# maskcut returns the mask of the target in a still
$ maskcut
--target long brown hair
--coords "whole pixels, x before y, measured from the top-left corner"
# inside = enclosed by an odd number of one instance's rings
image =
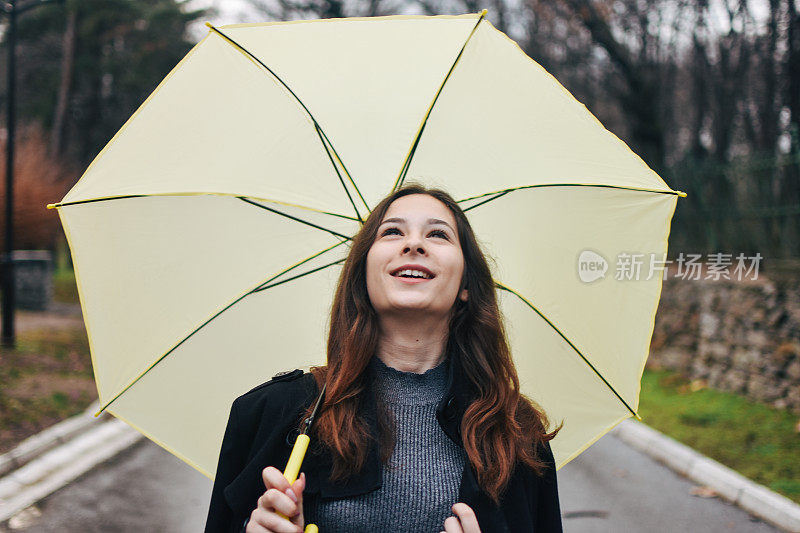
[[[545,465],[536,452],[537,446],[552,439],[561,427],[547,434],[548,421],[544,412],[519,392],[519,380],[510,352],[489,266],[481,250],[466,216],[457,203],[447,192],[411,183],[391,193],[374,208],[354,238],[339,279],[332,305],[327,351],[327,366],[312,367],[311,371],[319,388],[327,385],[324,403],[314,423],[314,432],[319,443],[329,449],[333,456],[332,480],[342,479],[364,467],[370,441],[374,432],[359,413],[359,406],[369,392],[366,369],[378,346],[379,336],[378,316],[368,297],[366,278],[366,259],[387,209],[394,200],[410,194],[426,194],[442,202],[453,213],[464,259],[464,273],[460,289],[467,288],[469,293],[467,301],[456,298],[451,316],[447,346],[450,357],[457,357],[471,389],[476,392],[461,421],[461,434],[468,459],[475,471],[481,488],[497,503],[517,461],[527,465],[540,474]],[[388,416],[378,416],[378,438],[381,459],[386,463],[394,446],[394,429]],[[302,417],[310,415],[311,406]],[[378,402],[378,409],[386,408]]]

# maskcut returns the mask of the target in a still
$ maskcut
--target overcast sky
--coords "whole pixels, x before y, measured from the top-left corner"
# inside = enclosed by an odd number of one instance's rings
[[[207,20],[216,26],[235,23],[250,22],[262,22],[262,17],[244,0],[191,0],[188,4],[189,9],[208,8],[213,8],[215,13],[207,17]],[[208,31],[204,24],[206,20],[202,20],[189,29],[195,40],[201,39]]]

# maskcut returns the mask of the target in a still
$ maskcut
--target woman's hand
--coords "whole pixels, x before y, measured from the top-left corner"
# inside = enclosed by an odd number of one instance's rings
[[[451,516],[444,521],[445,533],[481,533],[480,528],[475,513],[467,504],[459,502],[453,505],[452,509],[457,516]]]
[[[299,477],[291,487],[288,481],[279,470],[270,466],[261,471],[266,490],[258,501],[257,508],[253,510],[246,528],[246,533],[302,533],[304,525],[303,508],[303,491],[305,487],[305,476],[302,472]],[[289,520],[282,517],[278,513],[288,516]]]

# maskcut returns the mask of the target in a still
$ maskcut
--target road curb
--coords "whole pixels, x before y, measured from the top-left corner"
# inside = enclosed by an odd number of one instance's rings
[[[100,423],[107,418],[97,418],[92,415],[100,405],[95,401],[81,414],[71,417],[48,428],[34,435],[23,441],[12,450],[0,456],[0,478],[12,471],[19,468],[57,446],[68,442],[75,436],[93,425]]]
[[[96,418],[91,414],[96,407],[92,406],[84,413],[66,420],[26,440],[13,450],[0,457],[0,467],[14,470],[0,479],[0,523],[5,522],[19,512],[61,488],[101,463],[113,457],[142,439],[142,435],[120,420]]]
[[[800,506],[787,498],[758,484],[727,467],[709,458],[640,422],[628,418],[610,432],[624,442],[693,481],[713,489],[724,499],[740,507],[749,513],[769,523],[792,533],[800,533]]]

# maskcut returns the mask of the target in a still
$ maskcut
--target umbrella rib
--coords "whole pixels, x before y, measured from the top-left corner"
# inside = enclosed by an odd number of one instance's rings
[[[98,202],[136,198],[178,196],[225,196],[241,198],[241,195],[229,193],[213,192],[191,192],[181,193],[174,192],[170,193],[132,195],[125,195],[113,196],[68,202],[64,202],[51,204],[47,204],[46,208],[51,209]],[[250,196],[249,198],[298,208],[310,211],[354,221],[361,221],[361,219],[348,216],[337,213],[329,212],[301,205],[264,198]]]
[[[61,202],[57,203],[47,204],[47,209],[60,208],[60,207],[84,204],[104,201],[125,199],[146,197],[152,195],[122,195],[118,196],[114,196],[69,202]]]
[[[307,114],[313,123],[317,131],[324,148],[327,151],[326,141],[347,176],[350,182],[366,208],[369,212],[369,207],[367,203],[338,153],[330,140],[325,133],[321,126],[308,108],[291,88],[271,69],[266,64],[240,44],[217,28],[210,23],[206,22],[207,26],[250,58],[270,73],[294,98]],[[341,177],[339,176],[343,187],[350,200],[357,215],[361,221],[360,215]],[[336,164],[331,161],[338,176],[339,174]]]
[[[410,166],[413,156],[420,141],[421,137],[431,113],[445,85],[463,54],[466,47],[469,42],[487,13],[485,8],[480,14],[476,23],[460,50],[439,88],[425,115],[406,158],[399,174],[392,189],[393,191],[397,189],[402,185]]]
[[[257,288],[252,291],[254,293],[260,292],[274,287],[297,279],[302,277],[319,271],[342,262],[346,260],[344,258],[321,266],[311,270],[283,280],[270,284],[267,282],[261,286]]]
[[[318,225],[313,223],[288,214],[269,207],[240,196],[239,199],[251,205],[253,205],[263,209],[309,226],[319,229],[346,240],[350,240],[351,237],[327,228]]]
[[[500,289],[512,293],[528,306],[552,327],[564,341],[568,343],[573,349],[590,368],[603,382],[624,405],[634,417],[640,419],[639,415],[630,406],[607,380],[602,375],[597,369],[581,352],[559,329],[533,305],[525,298],[520,294],[514,290],[495,280],[495,286]]]
[[[325,142],[324,133],[315,121],[315,130],[321,142],[342,186],[345,191],[352,206],[357,215],[359,222],[364,222],[348,189],[345,184],[338,167],[334,161],[331,152],[328,148],[328,144]],[[365,200],[361,196],[362,201]],[[366,211],[369,211],[368,206]],[[332,145],[330,149],[333,149]]]
[[[464,213],[479,206],[501,197],[512,191],[508,190],[499,193],[494,196],[484,200],[478,203],[463,209]],[[464,200],[458,200],[459,203],[470,199],[466,199]]]
[[[345,243],[347,241],[342,241],[312,255],[285,269],[271,277],[266,281],[249,290],[206,320],[187,335],[143,371],[111,399],[102,406],[93,416],[98,416],[145,375],[196,333],[226,311],[248,296],[262,290],[264,285],[273,281],[288,272]],[[337,261],[311,271],[314,272],[342,261]]]
[[[555,183],[551,184],[541,184],[521,186],[482,194],[458,200],[457,203],[461,203],[493,195],[494,196],[462,210],[467,211],[510,193],[518,190],[536,188],[569,186],[580,187],[589,187],[610,188],[640,192],[648,192],[660,194],[665,194],[676,195],[680,197],[685,197],[686,193],[682,191],[667,191],[654,189],[631,187],[603,184],[587,184],[565,183]]]

